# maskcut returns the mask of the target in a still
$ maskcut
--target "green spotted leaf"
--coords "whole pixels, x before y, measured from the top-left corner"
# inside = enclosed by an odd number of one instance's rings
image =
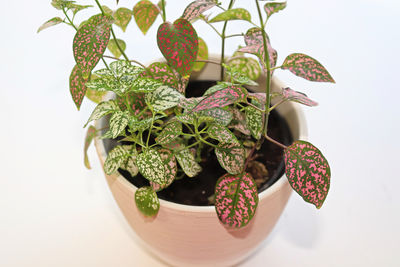
[[[110,34],[111,24],[113,20],[111,16],[99,14],[91,17],[86,24],[82,25],[78,30],[75,35],[73,42],[73,50],[74,56],[76,63],[82,72],[83,78],[88,78],[91,72],[98,62],[102,56],[104,52],[107,47],[108,42],[110,38]]]
[[[252,136],[257,140],[261,138],[262,128],[263,113],[260,111],[248,105],[245,109],[246,122],[247,126],[250,131]],[[259,102],[253,99],[251,103],[261,109],[264,109],[263,105]]]
[[[239,145],[239,142],[234,134],[227,128],[221,125],[217,124],[213,124],[208,128],[207,132],[211,138],[215,139],[222,143],[234,143]]]
[[[177,106],[180,101],[180,99],[184,97],[183,95],[176,90],[167,86],[161,86],[151,93],[146,94],[145,99],[146,97],[146,102],[157,112],[163,111],[170,108]]]
[[[154,79],[168,86],[173,88],[178,89],[178,83],[179,83],[178,79],[173,71],[166,62],[153,62],[147,69],[151,74],[150,76]]]
[[[251,20],[251,16],[249,12],[245,9],[241,8],[237,8],[235,9],[231,9],[223,12],[219,14],[213,18],[209,21],[211,23],[223,21],[238,20],[245,20],[250,22]]]
[[[155,140],[156,140],[157,143],[161,144],[165,144],[169,143],[177,137],[182,133],[182,124],[178,121],[174,121],[172,122],[167,124]]]
[[[204,12],[217,5],[217,1],[215,0],[196,0],[189,4],[185,9],[183,13],[182,18],[187,19],[185,20],[191,21],[195,20],[198,17]]]
[[[228,86],[227,88],[217,91],[210,95],[206,97],[195,106],[192,111],[197,112],[203,110],[210,109],[227,106],[231,104],[241,102],[246,100],[247,94],[247,90],[241,87],[237,86]]]
[[[235,228],[240,228],[248,224],[254,216],[259,201],[256,183],[248,172],[240,175],[234,175],[226,174],[217,181],[215,191],[215,207],[219,219],[225,226]]]
[[[132,12],[131,10],[127,8],[121,7],[116,10],[113,15],[114,19],[115,19],[114,24],[120,27],[124,33],[126,30],[127,26],[131,20],[132,18]]]
[[[122,54],[117,45],[117,41],[123,51],[125,51],[126,47],[126,43],[123,40],[119,39],[110,39],[110,40],[107,47],[112,54],[117,58],[120,58]]]
[[[157,39],[158,47],[170,66],[176,70],[182,77],[184,77],[190,74],[198,53],[198,39],[196,31],[188,21],[182,18],[175,21],[174,23],[166,22],[160,25],[157,34]]]
[[[131,131],[135,132],[136,131],[143,131],[148,129],[151,127],[153,120],[153,118],[152,117],[140,120],[134,117],[132,117],[129,123],[129,124]],[[163,115],[157,115],[156,117],[155,115],[154,121],[155,121],[164,117]]]
[[[165,174],[165,168],[160,155],[155,149],[149,149],[138,155],[136,160],[139,171],[146,179],[153,182],[164,186],[167,182],[167,178]]]
[[[281,68],[283,69],[287,69],[291,72],[296,75],[310,81],[321,82],[330,82],[335,83],[334,79],[333,79],[329,73],[318,61],[311,57],[304,54],[299,53],[295,53],[286,57],[286,58]]]
[[[112,138],[115,138],[119,136],[125,129],[129,122],[129,112],[127,111],[117,111],[111,116],[110,121],[110,130],[112,134]]]
[[[108,100],[110,101],[105,101],[98,104],[92,113],[87,122],[85,125],[85,128],[89,122],[100,119],[101,118],[106,115],[120,110],[117,103],[113,100]]]
[[[70,8],[73,12],[74,16],[75,15],[79,12],[85,9],[92,7],[92,5],[85,5],[71,4]]]
[[[286,8],[287,4],[286,2],[269,2],[264,5],[264,9],[266,12],[268,18],[273,14],[278,12]]]
[[[105,162],[104,163],[104,170],[107,175],[110,175],[117,171],[121,166],[123,166],[126,161],[129,157],[130,155],[128,150],[122,146],[116,146],[109,152]]]
[[[314,146],[309,142],[298,140],[284,150],[285,172],[291,186],[305,201],[315,205],[319,210],[324,202],[328,193],[330,186],[330,179],[331,175],[330,171],[330,167],[326,159],[322,154],[319,149]]]
[[[159,13],[159,9],[151,2],[147,0],[144,0],[140,1],[135,5],[133,9],[133,13],[136,23],[141,31],[145,34],[146,34],[148,30],[154,22],[156,19]]]
[[[193,177],[200,173],[202,169],[201,167],[196,161],[193,155],[188,148],[186,148],[174,154],[176,157],[178,162],[182,169],[188,177]]]
[[[197,58],[197,60],[207,60],[208,58],[208,49],[207,45],[203,39],[199,37],[198,39],[199,43],[199,48]],[[193,71],[201,71],[204,66],[205,66],[205,62],[195,62],[193,66]]]
[[[136,164],[136,156],[131,156],[127,159],[126,163],[121,166],[120,167],[125,170],[129,172],[132,177],[135,177],[138,173],[139,172],[138,168]]]
[[[97,131],[95,127],[94,126],[90,126],[87,131],[85,139],[84,148],[84,165],[85,165],[87,169],[91,169],[91,166],[88,157],[87,152],[90,145],[92,141],[96,135]]]
[[[52,26],[54,26],[63,22],[63,19],[59,17],[55,17],[47,21],[42,25],[41,25],[37,31],[37,33],[38,33],[43,30]]]
[[[69,78],[70,92],[73,100],[78,110],[79,110],[87,89],[86,84],[88,79],[84,78],[81,71],[77,65],[75,65],[71,73]]]
[[[150,182],[150,184],[155,191],[159,191],[167,187],[175,180],[177,173],[177,166],[176,159],[174,155],[170,150],[163,148],[157,150],[159,153],[164,165],[165,169],[165,173],[166,179],[167,181],[165,185],[161,185],[153,182]]]
[[[102,8],[104,12],[108,15],[113,16],[114,12],[114,11],[107,6],[103,5],[102,4]]]
[[[70,8],[70,6],[76,1],[60,0],[52,0],[51,5],[56,8],[56,9],[61,10],[65,8]]]
[[[223,64],[224,67],[227,74],[233,82],[243,85],[257,86],[258,84],[249,78],[246,73],[245,74],[242,70],[230,65]]]
[[[215,148],[215,153],[220,164],[228,173],[233,174],[240,174],[243,170],[246,156],[245,154],[245,150],[241,144],[235,143],[220,143],[216,149]]]
[[[226,126],[231,122],[232,118],[233,118],[232,113],[227,110],[220,108],[215,108],[213,109],[209,109],[201,111],[198,113],[199,117],[199,122],[214,122],[221,125]]]
[[[160,82],[151,78],[144,77],[140,77],[133,81],[133,82],[131,86],[131,90],[137,93],[146,93],[151,92],[164,85]]]
[[[228,66],[234,69],[240,70],[243,74],[251,80],[255,81],[259,78],[261,73],[261,69],[259,64],[255,59],[251,58],[235,58],[237,59],[230,60],[228,64]]]
[[[156,193],[155,192],[151,187],[147,186],[146,187],[142,187],[136,190],[135,195],[135,202],[138,209],[144,216],[151,217],[156,216],[159,210],[160,206],[159,200]]]

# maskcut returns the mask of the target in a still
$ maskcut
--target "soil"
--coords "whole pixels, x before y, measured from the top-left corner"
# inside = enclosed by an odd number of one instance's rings
[[[182,176],[182,178],[173,182],[169,187],[157,193],[159,198],[173,202],[187,205],[204,206],[212,205],[215,185],[217,180],[227,172],[220,166],[213,150],[204,149],[202,156],[203,160],[200,164],[203,170],[198,176],[191,178],[178,172],[178,176]],[[254,155],[254,159],[248,166],[246,171],[251,173],[257,184],[258,191],[262,192],[276,182],[284,174],[283,150],[282,148],[266,140],[265,140],[260,150],[256,151]],[[283,144],[290,145],[293,140],[288,126],[285,120],[274,110],[270,113],[268,127],[268,135]],[[196,97],[201,96],[204,91],[216,83],[212,81],[197,81],[189,83],[186,92],[186,97]],[[149,181],[139,174],[133,178],[126,170],[119,169],[119,172],[130,182],[137,187],[148,186]]]

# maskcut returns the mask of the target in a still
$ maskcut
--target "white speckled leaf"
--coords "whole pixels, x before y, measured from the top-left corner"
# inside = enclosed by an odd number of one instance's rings
[[[150,181],[154,182],[161,185],[166,185],[167,181],[165,173],[165,168],[160,155],[155,149],[149,149],[138,155],[136,160],[139,171],[144,177]]]
[[[232,112],[233,116],[232,123],[231,121],[230,127],[231,127],[246,135],[250,135],[251,133],[247,126],[246,121],[245,114],[237,109],[235,108],[231,108],[230,111]]]
[[[129,151],[122,146],[117,146],[111,150],[108,154],[106,161],[104,163],[104,169],[105,173],[109,175],[113,173],[125,163],[129,156]]]
[[[156,140],[157,143],[162,144],[166,144],[170,142],[177,137],[182,133],[182,126],[181,122],[177,121],[173,121],[165,126],[164,128],[155,140]]]
[[[128,124],[129,120],[129,112],[127,111],[117,111],[111,116],[110,121],[110,130],[112,133],[112,138],[115,138],[121,134],[124,130]]]
[[[150,182],[150,184],[155,191],[159,191],[167,187],[175,180],[177,172],[177,166],[176,159],[174,155],[170,150],[163,148],[157,150],[159,153],[162,160],[164,164],[165,170],[166,179],[167,181],[165,185],[161,185],[153,182]]]
[[[102,102],[96,106],[96,107],[89,118],[85,126],[85,128],[87,124],[92,121],[97,120],[108,114],[115,112],[120,110],[117,103],[113,100],[109,100],[111,101],[106,101]]]
[[[191,153],[189,149],[184,149],[175,154],[178,161],[182,169],[185,173],[187,176],[192,177],[196,176],[197,174],[201,172],[202,169],[200,165],[196,162],[194,157],[192,153]]]
[[[161,111],[177,106],[180,101],[180,99],[184,97],[183,95],[176,90],[167,86],[161,86],[151,93],[146,94],[146,101],[149,105],[153,107],[154,111],[158,112]]]
[[[238,174],[242,172],[244,167],[245,159],[245,150],[242,145],[235,143],[220,143],[216,149],[215,148],[215,153],[220,164],[225,170],[231,174]]]
[[[216,124],[212,124],[208,129],[207,132],[211,138],[215,139],[222,143],[234,143],[239,144],[239,143],[235,135],[227,128],[221,125]]]
[[[133,82],[131,86],[131,90],[137,93],[146,93],[151,92],[162,86],[163,86],[163,84],[151,78],[144,77],[140,77],[133,81]]]
[[[248,105],[245,109],[246,123],[249,130],[250,130],[251,134],[254,138],[258,140],[261,136],[262,130],[262,123],[263,117],[262,112]],[[263,109],[263,108],[262,104],[258,102],[258,101],[254,99],[250,102],[259,108]]]
[[[147,186],[145,187],[139,188],[135,193],[135,202],[138,209],[143,215],[150,217],[157,215],[160,205],[157,195],[151,187]]]

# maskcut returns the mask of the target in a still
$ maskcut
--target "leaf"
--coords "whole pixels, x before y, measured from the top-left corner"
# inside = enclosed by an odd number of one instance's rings
[[[130,92],[123,96],[125,97],[117,96],[116,100],[121,110],[126,110],[126,106],[125,101],[127,102],[131,109],[134,115],[137,115],[147,106],[145,102],[145,98],[144,94],[140,93]]]
[[[132,12],[131,10],[127,8],[121,7],[116,10],[113,15],[114,19],[115,19],[114,24],[120,27],[124,33],[126,30],[127,26],[131,20],[132,16]]]
[[[105,97],[107,93],[105,92],[98,91],[87,88],[85,96],[90,100],[95,103],[98,104],[103,101],[104,101],[104,97]]]
[[[157,143],[161,144],[165,144],[169,143],[177,137],[182,133],[182,124],[178,121],[174,121],[172,122],[167,124],[155,140]]]
[[[117,45],[117,41],[123,51],[125,51],[126,47],[126,43],[123,40],[119,39],[110,39],[110,40],[107,47],[112,54],[117,58],[120,58],[122,54]]]
[[[111,116],[110,121],[110,130],[112,134],[112,138],[115,138],[119,136],[125,129],[129,122],[129,112],[125,111],[117,111]]]
[[[186,148],[174,154],[176,157],[178,162],[182,169],[188,177],[193,177],[200,173],[202,169],[201,167],[196,161],[193,155],[188,148]]]
[[[222,64],[224,67],[227,74],[230,78],[232,80],[235,82],[240,84],[243,85],[243,84],[253,86],[257,86],[258,84],[252,80],[243,72],[239,69],[235,67],[224,64]]]
[[[74,16],[75,15],[79,12],[90,7],[92,7],[92,5],[82,5],[72,4],[70,7],[70,8],[73,12]]]
[[[111,24],[113,20],[110,16],[106,15],[99,14],[91,17],[87,24],[82,25],[78,30],[75,35],[73,43],[73,51],[75,60],[81,71],[84,78],[89,78],[90,73],[97,64],[104,52],[107,47],[108,42],[110,37]]]
[[[149,78],[143,77],[145,78],[140,77],[133,81],[132,85],[131,86],[131,90],[137,93],[146,93],[151,92],[162,86],[163,86],[163,84],[151,78]]]
[[[138,168],[136,164],[136,155],[128,157],[128,158],[125,164],[120,167],[121,168],[129,172],[132,177],[135,177],[138,173],[139,172]]]
[[[300,103],[311,107],[313,106],[317,106],[319,104],[309,98],[308,98],[306,94],[299,92],[293,90],[288,87],[289,88],[283,88],[282,91],[283,98],[292,101]]]
[[[177,138],[173,140],[170,143],[166,144],[162,144],[163,147],[175,152],[178,152],[184,149],[184,145],[182,140],[181,138]]]
[[[203,39],[199,37],[198,39],[199,43],[199,48],[197,58],[197,60],[207,60],[208,58],[208,48],[206,44]],[[193,71],[201,71],[204,66],[205,66],[205,62],[195,62],[193,66]]]
[[[233,174],[237,174],[243,171],[246,156],[245,154],[245,150],[241,144],[235,143],[220,143],[216,149],[215,147],[215,153],[220,164],[228,173]]]
[[[284,158],[286,167],[285,172],[291,186],[305,201],[314,204],[319,210],[325,200],[329,190],[330,184],[330,176],[331,176],[329,164],[325,158],[319,150],[309,142],[298,140],[284,150]]]
[[[221,125],[226,126],[231,122],[233,116],[230,112],[221,108],[213,108],[215,109],[210,109],[204,110],[198,113],[200,122],[205,121],[209,121],[209,118],[211,118],[211,121],[216,122],[216,123]]]
[[[153,120],[152,116],[151,118],[150,118],[138,120],[137,118],[133,117],[132,117],[129,123],[131,131],[133,132],[138,131],[142,131],[146,130],[151,127]],[[164,115],[157,115],[156,117],[155,115],[154,121],[164,117]]]
[[[56,9],[61,10],[64,8],[68,8],[76,1],[60,0],[52,0],[51,5],[56,8]]]
[[[252,136],[257,140],[261,138],[262,128],[263,115],[262,112],[248,105],[245,109],[246,122],[247,126],[250,131]],[[251,103],[259,108],[264,109],[264,108],[261,103],[255,100],[252,100]]]
[[[198,52],[198,38],[195,30],[190,23],[190,22],[184,19],[178,19],[172,25],[170,22],[166,22],[160,25],[157,34],[158,47],[170,66],[176,70],[183,77],[190,74],[195,60],[196,60]]]
[[[263,38],[261,29],[255,27],[248,30],[244,36],[245,42],[247,46],[239,49],[238,51],[241,52],[254,54],[258,57],[261,64],[266,71],[265,52]],[[267,46],[269,57],[271,67],[275,67],[277,60],[277,51],[272,48],[268,35],[265,32],[266,36]]]
[[[245,20],[251,22],[251,16],[249,12],[245,9],[241,8],[238,8],[234,9],[230,9],[219,14],[213,18],[209,21],[211,23],[223,21],[238,20]]]
[[[253,179],[249,173],[238,175],[232,175],[226,174],[217,181],[215,191],[215,207],[219,220],[225,225],[229,227],[241,228],[250,222],[254,215],[257,207],[259,198],[258,199],[257,186]]]
[[[272,14],[273,14],[278,12],[286,8],[287,3],[285,2],[269,2],[264,5],[264,10],[266,11],[268,19]]]
[[[247,90],[241,87],[235,86],[228,86],[227,88],[217,91],[210,95],[205,98],[201,101],[199,103],[192,111],[195,112],[203,110],[226,106],[235,103],[240,102],[245,100],[247,96]]]
[[[84,97],[87,89],[86,85],[85,85],[88,79],[85,79],[82,75],[82,73],[77,65],[75,65],[71,73],[69,78],[70,92],[74,102],[78,110],[79,110]]]
[[[43,30],[52,26],[59,24],[63,22],[63,19],[59,17],[55,17],[47,21],[42,25],[41,25],[37,31],[37,33],[38,33]]]
[[[184,11],[182,17],[183,18],[189,21],[193,21],[195,19],[204,12],[217,5],[217,1],[213,0],[196,0],[198,1],[194,1],[187,6]]]
[[[233,118],[230,126],[242,133],[246,135],[250,135],[251,133],[247,126],[246,121],[245,114],[244,114],[236,108],[231,108],[230,111],[232,112],[233,116]]]
[[[112,12],[114,11],[107,6],[103,5],[102,4],[102,8],[104,12],[108,15],[112,16],[114,12]]]
[[[259,64],[255,59],[251,58],[235,58],[237,59],[230,60],[228,64],[231,68],[238,69],[250,79],[254,81],[258,79],[259,78],[261,73],[261,69]]]
[[[227,82],[217,82],[219,83],[207,89],[205,93],[202,95],[206,96],[210,95],[216,92],[217,91],[224,89],[234,84]]]
[[[295,53],[286,57],[286,58],[281,68],[283,69],[287,69],[294,74],[307,80],[319,82],[330,82],[335,83],[334,79],[331,76],[328,72],[318,61],[311,57],[304,54],[299,53]]]
[[[122,146],[116,146],[109,152],[106,160],[104,163],[104,170],[107,175],[110,175],[123,165],[130,155],[128,150]]]
[[[153,189],[149,186],[145,186],[140,188],[136,190],[135,195],[135,202],[138,209],[143,215],[150,217],[156,216],[158,212],[160,207],[159,199],[158,199],[157,195]]]
[[[152,78],[161,82],[164,84],[176,89],[178,88],[178,80],[174,73],[167,63],[163,62],[153,62],[147,69],[151,74]]]
[[[184,96],[181,94],[176,90],[167,86],[161,86],[151,93],[146,94],[145,99],[146,97],[146,102],[157,112],[163,111],[170,108],[177,106],[180,100]]]
[[[207,132],[211,138],[215,139],[222,143],[234,143],[239,145],[240,144],[235,135],[227,128],[221,125],[216,124],[212,124],[208,129]]]
[[[165,168],[162,161],[160,154],[156,150],[152,149],[149,149],[138,155],[136,160],[139,171],[147,180],[154,182],[161,185],[165,185],[167,182],[167,178],[165,174]]]
[[[159,13],[159,9],[154,4],[147,0],[144,0],[140,1],[135,5],[133,9],[133,13],[136,23],[141,31],[145,34],[146,34],[148,30],[154,22],[156,19]]]
[[[87,131],[85,139],[84,150],[84,165],[85,165],[87,169],[91,169],[91,168],[87,153],[89,147],[92,141],[96,135],[97,131],[95,127],[94,126],[90,126]]]
[[[98,104],[92,113],[84,127],[86,127],[89,122],[100,119],[101,118],[106,115],[116,111],[120,110],[118,106],[114,100],[108,100],[110,101],[105,101]]]
[[[167,181],[165,185],[160,185],[156,183],[152,182],[150,182],[150,184],[155,191],[159,191],[167,187],[175,180],[177,173],[177,166],[176,159],[174,155],[171,151],[167,149],[161,148],[162,149],[158,149],[158,151],[163,162],[163,164],[165,168],[165,173],[166,179]]]

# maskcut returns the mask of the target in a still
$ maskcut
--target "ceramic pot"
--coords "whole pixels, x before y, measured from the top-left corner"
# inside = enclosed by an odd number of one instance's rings
[[[231,230],[226,229],[218,220],[214,206],[189,206],[160,200],[160,210],[155,219],[149,219],[142,216],[135,204],[134,198],[137,188],[117,173],[113,175],[105,175],[112,194],[126,219],[137,234],[151,253],[163,261],[174,266],[230,266],[243,260],[251,254],[266,238],[273,228],[283,211],[291,194],[292,190],[285,175],[280,178],[271,186],[259,194],[259,203],[255,216],[247,226],[241,229]],[[301,139],[306,141],[306,124],[302,112],[296,103],[286,102],[277,108],[278,112],[286,119],[294,140]],[[202,72],[195,74],[192,78],[198,80],[218,80],[220,73],[219,66],[208,63]],[[104,164],[106,157],[107,140],[101,140],[97,138],[94,142],[102,165]],[[272,90],[280,90],[284,85],[274,77],[272,81]],[[109,124],[105,118],[97,122],[96,128],[100,129]],[[266,82],[262,76],[258,82],[262,86]]]

